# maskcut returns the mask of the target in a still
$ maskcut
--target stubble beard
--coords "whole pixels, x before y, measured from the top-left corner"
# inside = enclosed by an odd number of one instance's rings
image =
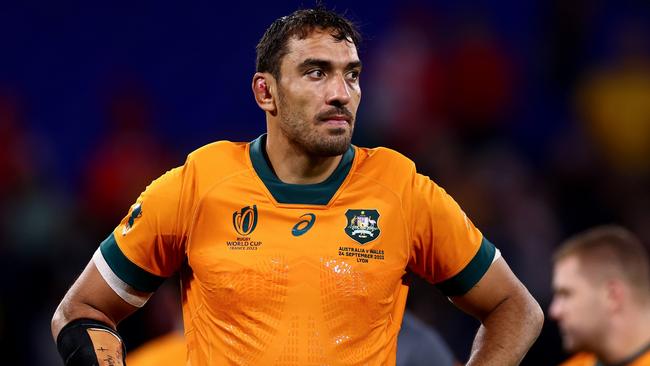
[[[303,115],[289,108],[280,91],[279,96],[280,109],[279,107],[280,128],[284,136],[288,139],[289,143],[311,156],[318,157],[332,157],[344,154],[350,147],[353,130],[353,123],[350,123],[349,129],[342,128],[329,130],[324,133],[320,133],[316,125],[321,122],[314,117],[310,119]]]

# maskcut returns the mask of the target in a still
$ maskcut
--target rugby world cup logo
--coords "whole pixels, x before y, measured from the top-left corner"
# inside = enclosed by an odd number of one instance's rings
[[[256,205],[251,206],[247,206],[238,211],[233,212],[233,225],[235,229],[239,234],[243,236],[247,236],[251,234],[255,229],[257,224],[258,219],[258,215]]]

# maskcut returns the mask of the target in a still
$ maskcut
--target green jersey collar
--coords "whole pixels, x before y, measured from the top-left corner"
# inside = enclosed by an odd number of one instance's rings
[[[339,164],[332,174],[324,182],[313,184],[290,184],[282,182],[275,174],[271,168],[265,150],[266,138],[266,133],[250,143],[250,157],[254,170],[277,202],[283,204],[298,204],[327,205],[339,188],[347,176],[351,169],[356,150],[351,145],[348,150],[344,153]]]

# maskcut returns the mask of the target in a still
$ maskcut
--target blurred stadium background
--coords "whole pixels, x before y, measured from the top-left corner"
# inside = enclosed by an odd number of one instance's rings
[[[415,160],[421,170],[449,191],[483,232],[497,246],[546,311],[550,298],[550,252],[564,237],[596,224],[615,222],[625,225],[650,244],[650,7],[647,1],[536,0],[532,1],[327,1],[327,5],[345,13],[359,23],[366,40],[362,48],[364,96],[353,143],[362,146],[382,145],[394,148]],[[0,3],[0,297],[0,352],[3,365],[60,365],[49,331],[49,320],[57,303],[97,247],[148,183],[170,167],[181,165],[187,152],[216,139],[251,140],[265,131],[264,117],[251,96],[250,81],[254,70],[255,44],[272,20],[310,2],[205,1],[188,4],[146,1],[81,2],[9,1]],[[460,360],[466,359],[477,323],[449,306],[432,288],[416,280],[408,307],[440,331]],[[121,328],[129,349],[173,327],[163,296],[156,296],[148,307],[124,323]],[[548,320],[541,335],[523,365],[553,365],[564,359],[555,325]]]

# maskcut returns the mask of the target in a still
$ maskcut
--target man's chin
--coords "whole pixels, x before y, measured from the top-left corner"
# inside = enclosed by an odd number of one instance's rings
[[[324,126],[324,131],[321,130],[321,134],[322,134],[328,137],[336,137],[348,135],[351,135],[350,125],[339,125],[337,126]]]
[[[563,336],[563,349],[568,353],[576,353],[578,352],[587,351],[587,347],[582,343],[584,342],[580,342],[573,337],[571,337]]]
[[[577,351],[574,343],[569,341],[563,340],[563,349],[567,352],[569,353],[573,353]]]
[[[351,144],[350,138],[345,136],[329,136],[324,138],[316,143],[309,149],[312,154],[323,157],[331,157],[341,155],[345,153],[349,148]]]

